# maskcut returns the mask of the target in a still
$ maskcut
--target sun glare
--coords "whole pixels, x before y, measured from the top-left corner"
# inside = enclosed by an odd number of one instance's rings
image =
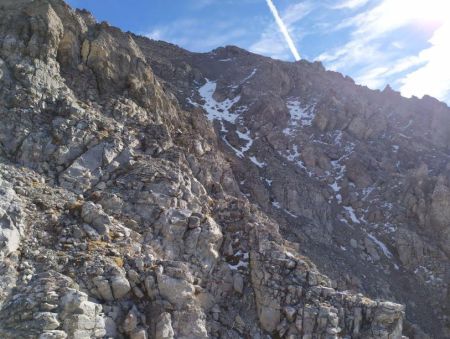
[[[399,7],[397,8],[400,14],[403,10],[411,18],[420,21],[430,22],[437,23],[442,23],[450,19],[450,0],[407,0],[405,1],[396,1]]]

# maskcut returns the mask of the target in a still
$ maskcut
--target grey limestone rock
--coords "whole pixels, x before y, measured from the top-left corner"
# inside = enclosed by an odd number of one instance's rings
[[[450,141],[450,109],[430,97],[405,99],[389,88],[381,92],[359,87],[349,78],[305,60],[290,63],[259,56],[230,45],[207,53],[192,53],[171,44],[120,31],[105,22],[99,24],[88,11],[71,9],[63,0],[1,0],[0,9],[0,338],[241,338],[356,338],[449,337],[449,206],[450,168],[447,164]]]

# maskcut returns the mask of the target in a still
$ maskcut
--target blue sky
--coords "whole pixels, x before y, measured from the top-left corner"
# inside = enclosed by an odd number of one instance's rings
[[[450,0],[271,0],[278,11],[282,21],[302,58],[322,61],[327,68],[341,72],[354,78],[356,82],[374,89],[382,89],[388,84],[406,96],[430,94],[450,104]],[[253,52],[292,62],[294,57],[269,8],[267,0],[66,0],[73,7],[89,9],[99,21],[104,20],[124,30],[173,43],[192,51],[209,51],[219,46],[236,45]]]

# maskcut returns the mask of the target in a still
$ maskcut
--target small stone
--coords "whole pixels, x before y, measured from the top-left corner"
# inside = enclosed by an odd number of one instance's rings
[[[66,339],[67,337],[67,333],[63,331],[59,330],[52,330],[50,331],[46,331],[40,335],[38,339]]]
[[[142,299],[144,296],[144,294],[140,288],[136,286],[135,286],[131,289],[133,289],[133,292],[137,298]]]
[[[148,337],[147,332],[146,330],[142,328],[138,328],[129,335],[129,338],[132,339],[147,339]]]
[[[108,234],[111,223],[110,217],[103,211],[101,206],[94,203],[90,201],[84,203],[82,209],[81,216],[84,221],[88,224],[92,225],[95,229],[100,235]]]
[[[129,281],[124,277],[120,275],[116,275],[111,278],[111,284],[113,295],[115,299],[120,299],[126,295],[131,289],[131,287]]]
[[[197,139],[194,143],[194,148],[196,155],[201,156],[205,154],[203,153],[205,153],[202,145],[200,141],[198,140]]]
[[[53,304],[45,303],[44,303],[41,305],[41,309],[45,311],[50,311],[57,308],[58,306]]]
[[[289,260],[291,259],[287,260],[286,264],[286,268],[290,269],[294,269],[296,266],[296,262],[293,260]]]
[[[244,281],[242,275],[238,273],[235,273],[233,276],[233,287],[236,292],[240,294],[244,293],[243,292],[244,286]]]
[[[295,319],[296,310],[295,308],[290,306],[286,306],[284,309],[284,312],[288,321],[293,322]]]
[[[96,287],[98,292],[103,299],[107,301],[111,301],[115,299],[114,298],[109,282],[103,277],[97,277],[93,279],[93,283],[94,283]]]
[[[340,329],[335,327],[330,327],[326,329],[327,334],[333,335],[337,335],[340,331]]]
[[[98,190],[103,190],[107,188],[105,187],[107,187],[105,182],[101,182],[97,184],[96,187]]]
[[[170,302],[178,307],[180,307],[185,304],[194,297],[195,290],[194,286],[185,280],[173,278],[169,276],[162,274],[158,274],[157,280],[159,292],[161,296]]]
[[[147,294],[150,298],[153,298],[157,293],[156,282],[154,277],[150,275],[145,278],[144,283]]]
[[[137,268],[140,272],[143,272],[145,267],[144,262],[145,261],[141,258],[137,258],[136,260],[135,258],[135,264]]]
[[[58,320],[58,314],[49,312],[38,312],[34,317],[34,319],[40,323],[41,323],[41,327],[45,330],[53,330],[57,329],[60,325],[60,323]]]
[[[245,330],[245,323],[242,318],[238,315],[236,315],[234,323],[234,327],[239,333],[244,334]]]
[[[190,229],[196,228],[200,226],[201,219],[197,216],[190,216],[188,220],[188,225]]]
[[[371,239],[368,237],[367,236],[364,240],[364,244],[367,252],[369,254],[373,261],[375,261],[375,262],[380,260],[380,257],[376,246],[372,239]]]
[[[289,328],[289,326],[285,319],[277,326],[277,330],[280,337],[284,337],[286,333]]]
[[[128,271],[127,274],[129,280],[132,284],[136,284],[140,282],[140,277],[138,273],[134,270],[132,270],[132,269]]]
[[[270,332],[274,331],[277,327],[280,321],[280,309],[273,306],[276,306],[274,305],[267,305],[269,306],[262,305],[259,314],[259,319],[263,328],[267,331]]]
[[[110,337],[115,338],[117,335],[117,327],[115,321],[110,317],[106,317],[105,321],[105,325],[106,337]]]
[[[156,324],[155,339],[170,339],[174,338],[174,332],[172,327],[171,314],[167,312],[163,312],[159,317]]]
[[[303,320],[301,315],[297,317],[296,316],[295,325],[296,329],[300,332],[302,332],[303,328]]]
[[[94,228],[87,224],[83,224],[82,227],[83,229],[86,233],[90,239],[95,240],[100,240],[100,236],[99,234]]]
[[[123,324],[122,325],[123,330],[127,333],[131,333],[136,329],[138,322],[138,315],[136,309],[133,307],[128,313],[124,320]]]
[[[313,272],[314,271],[309,271],[308,274],[308,284],[311,286],[316,286],[318,283],[318,277],[317,273]]]

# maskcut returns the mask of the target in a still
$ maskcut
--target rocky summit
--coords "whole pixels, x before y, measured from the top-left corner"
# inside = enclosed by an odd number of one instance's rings
[[[405,99],[389,87],[377,92],[355,84],[351,78],[325,70],[320,63],[275,61],[231,46],[205,53],[192,53],[165,42],[150,40],[96,21],[89,12],[72,9],[61,0],[0,0],[0,338],[56,339],[71,338],[187,338],[370,338],[397,339],[450,338],[450,108],[431,97]]]

